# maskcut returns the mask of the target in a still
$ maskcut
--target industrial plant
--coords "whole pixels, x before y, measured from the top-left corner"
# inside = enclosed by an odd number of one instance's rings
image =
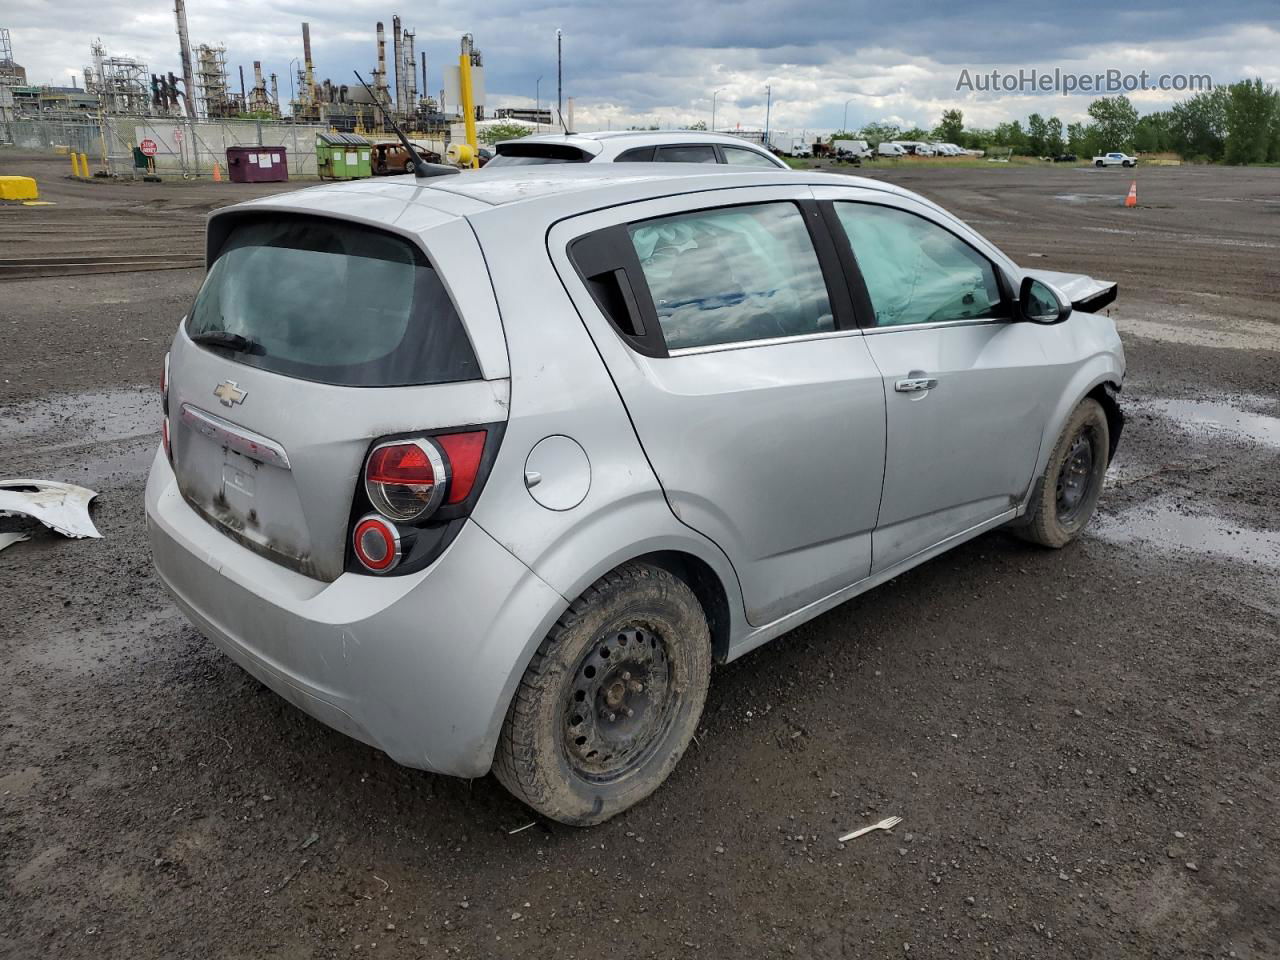
[[[340,132],[383,132],[384,119],[375,101],[402,126],[425,135],[446,135],[451,125],[462,120],[457,63],[446,65],[437,95],[431,95],[426,53],[415,50],[416,31],[404,25],[398,13],[391,17],[390,52],[383,21],[375,23],[372,35],[373,66],[368,72],[369,88],[352,79],[323,77],[312,55],[310,23],[301,23],[301,53],[294,75],[288,78],[291,92],[286,100],[281,100],[280,79],[275,73],[264,74],[260,60],[251,62],[247,77],[245,64],[230,66],[226,44],[203,42],[193,45],[189,33],[185,0],[175,0],[174,9],[178,45],[177,70],[154,70],[144,61],[109,50],[101,39],[92,40],[81,86],[74,77],[69,86],[30,83],[25,68],[16,60],[9,29],[0,27],[0,141],[5,140],[7,125],[13,121],[98,119],[102,117],[169,118],[191,121],[238,120],[289,120],[295,123],[318,124]],[[467,37],[463,40],[470,60],[476,120],[484,119],[483,57]]]

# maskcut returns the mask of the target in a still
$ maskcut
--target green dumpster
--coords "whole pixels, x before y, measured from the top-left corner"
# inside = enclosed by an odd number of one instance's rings
[[[317,133],[316,138],[316,150],[318,174],[323,179],[347,179],[368,177],[372,175],[370,160],[370,142],[360,135],[340,133]]]

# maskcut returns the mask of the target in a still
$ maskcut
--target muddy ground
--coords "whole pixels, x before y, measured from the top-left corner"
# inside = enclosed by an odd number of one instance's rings
[[[879,173],[946,204],[1023,262],[1119,280],[1116,315],[1130,363],[1124,399],[1130,417],[1097,521],[1080,541],[1061,552],[1040,551],[998,532],[969,543],[716,672],[702,731],[669,783],[647,803],[600,828],[579,831],[536,820],[489,777],[469,783],[406,769],[313,721],[243,674],[176,614],[152,574],[143,531],[142,485],[158,427],[155,384],[165,347],[201,276],[196,269],[0,282],[0,474],[77,480],[101,491],[94,514],[104,540],[71,542],[41,530],[0,554],[0,950],[2,957],[1063,957],[1280,957],[1280,169],[1140,168],[1138,210],[1122,209],[1129,172],[994,167]],[[0,257],[12,257],[37,221],[45,244],[118,244],[122,233],[155,251],[196,243],[205,211],[253,189],[225,184],[121,186],[63,180],[65,163],[0,156],[0,173],[36,172],[52,207],[0,209]],[[893,814],[902,826],[839,846],[839,834]]]

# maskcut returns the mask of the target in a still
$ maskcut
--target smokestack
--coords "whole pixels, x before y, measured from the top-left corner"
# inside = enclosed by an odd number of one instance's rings
[[[248,106],[248,102],[246,97],[246,93],[243,66],[241,65],[238,67],[239,71],[241,99],[240,105],[242,110],[247,110]]]
[[[275,107],[277,114],[279,111],[279,95],[277,77],[275,73],[270,74],[270,82],[271,100]]]
[[[403,109],[404,94],[403,85],[403,67],[401,22],[398,15],[393,15],[393,63],[395,75],[395,96],[394,105],[397,111]]]
[[[404,51],[406,102],[404,109],[407,114],[416,111],[417,101],[417,75],[416,60],[414,51],[415,33],[411,31],[405,31],[403,36],[404,42]]]
[[[379,21],[376,26],[377,42],[377,78],[375,82],[375,92],[379,100],[385,104],[387,99],[386,92],[387,88],[386,77],[385,36],[383,23]]]
[[[183,99],[185,103],[186,112],[189,119],[195,119],[192,99],[194,88],[193,68],[189,40],[187,18],[184,0],[175,0],[175,13],[180,49],[180,56],[183,74]]]
[[[305,72],[304,91],[301,98],[304,103],[309,104],[314,100],[314,75],[308,22],[302,22],[302,31]]]
[[[423,92],[424,97],[429,96],[428,92],[429,88],[428,86],[426,54],[424,50],[421,55],[421,72],[422,84],[421,88]]]

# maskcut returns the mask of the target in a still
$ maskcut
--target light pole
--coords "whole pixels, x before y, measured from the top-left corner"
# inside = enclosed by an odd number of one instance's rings
[[[563,126],[563,115],[562,78],[562,32],[560,28],[557,28],[557,113]]]
[[[290,81],[290,95],[291,105],[290,109],[292,115],[292,104],[296,97],[294,89],[294,64],[298,62],[298,58],[294,58],[289,62],[290,69],[289,73]]]
[[[540,84],[543,77],[538,76],[535,87],[535,127],[540,133]]]
[[[844,113],[842,122],[841,133],[848,133],[847,124],[847,114],[848,106],[852,98],[844,102]]]
[[[764,141],[763,145],[767,150],[769,147],[769,135],[770,125],[771,103],[771,85],[767,85],[766,89],[767,93],[767,97],[766,118],[764,134]]]
[[[715,132],[716,126],[716,101],[718,94],[722,90],[718,89],[713,91],[711,117],[711,132]]]

